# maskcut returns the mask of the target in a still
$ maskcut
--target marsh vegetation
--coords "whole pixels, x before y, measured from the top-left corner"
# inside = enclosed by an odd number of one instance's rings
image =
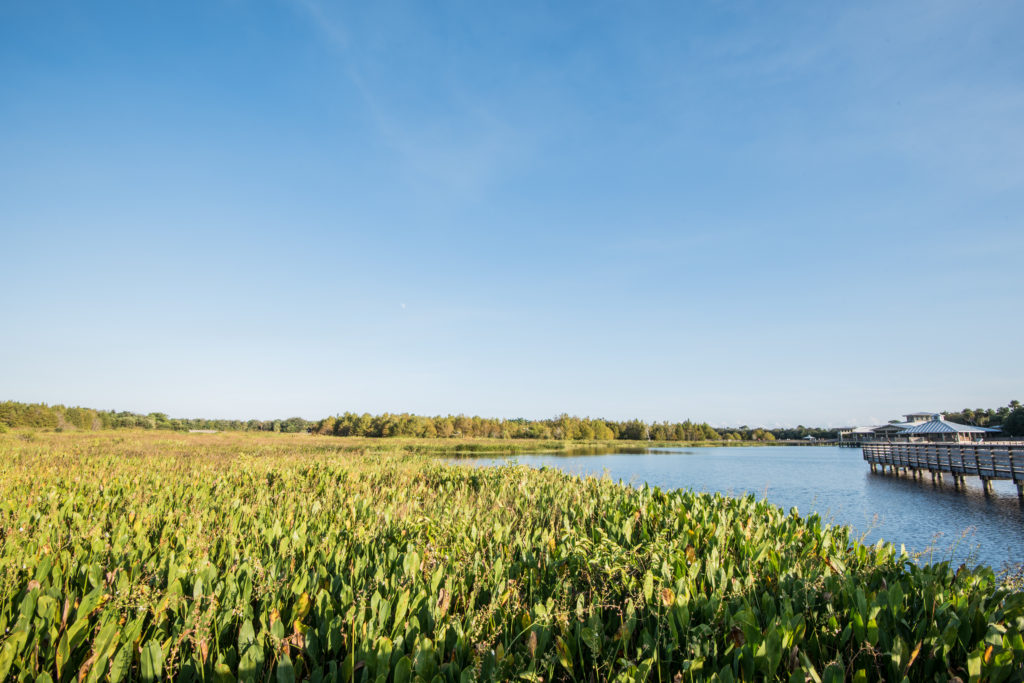
[[[0,679],[26,681],[219,680],[460,681],[487,680],[844,680],[1019,679],[1024,655],[1024,596],[1000,587],[990,569],[914,564],[887,545],[863,546],[847,530],[746,497],[629,487],[611,481],[520,467],[478,469],[445,465],[396,441],[364,442],[306,435],[190,434],[136,432],[0,434],[0,633]]]

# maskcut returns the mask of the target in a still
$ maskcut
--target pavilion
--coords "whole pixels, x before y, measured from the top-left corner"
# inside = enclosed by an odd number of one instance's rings
[[[979,427],[971,425],[965,425],[947,421],[941,414],[933,414],[930,419],[923,421],[916,421],[901,431],[899,435],[913,441],[960,442],[967,442],[983,440],[987,434],[998,433],[999,429]]]
[[[904,415],[905,420],[901,422],[894,421],[883,425],[867,426],[839,430],[839,442],[857,445],[868,442],[902,441],[906,440],[914,442],[968,442],[982,440],[989,434],[1000,433],[999,429],[976,427],[947,421],[941,414],[921,412]]]

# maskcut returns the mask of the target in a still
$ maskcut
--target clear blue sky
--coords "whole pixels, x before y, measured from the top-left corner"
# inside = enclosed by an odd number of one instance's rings
[[[544,417],[560,412],[613,418],[694,419],[720,424],[847,424],[889,419],[904,411],[991,407],[1024,398],[1022,259],[1024,247],[1024,5],[1018,2],[356,3],[207,0],[196,2],[5,2],[0,5],[0,398],[212,417],[319,417],[348,410]]]

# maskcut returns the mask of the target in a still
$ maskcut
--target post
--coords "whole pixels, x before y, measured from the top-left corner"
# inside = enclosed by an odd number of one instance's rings
[[[989,477],[981,477],[983,488],[985,495],[991,495],[992,491],[991,481]]]

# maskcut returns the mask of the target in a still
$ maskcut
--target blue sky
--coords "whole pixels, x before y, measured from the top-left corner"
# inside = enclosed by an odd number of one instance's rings
[[[1024,398],[1024,367],[1019,360],[1024,234],[1024,6],[1017,2],[365,3],[209,1],[165,3],[6,2],[0,5],[0,239],[5,287],[0,292],[0,398],[199,416],[314,418],[349,410],[545,417],[561,412],[613,418],[694,419],[720,424],[847,424],[889,419],[904,411],[991,407]]]

